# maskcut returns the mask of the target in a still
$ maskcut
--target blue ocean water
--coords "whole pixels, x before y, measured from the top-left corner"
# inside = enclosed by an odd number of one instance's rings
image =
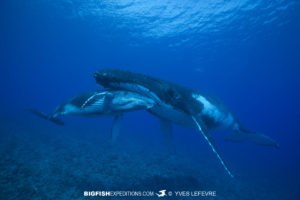
[[[217,192],[217,197],[180,197],[173,195],[170,199],[299,199],[299,157],[299,94],[300,50],[299,1],[289,0],[264,1],[260,0],[199,1],[193,0],[172,1],[168,0],[137,1],[91,0],[84,1],[72,0],[23,0],[0,1],[0,61],[1,79],[0,174],[0,199],[88,199],[93,197],[84,197],[83,192],[92,190],[107,191],[113,190],[140,191],[185,191],[212,190]],[[176,155],[170,155],[164,148],[157,118],[144,111],[128,113],[124,119],[121,134],[116,145],[112,147],[108,141],[112,118],[108,117],[97,118],[65,117],[66,126],[59,127],[23,111],[28,108],[35,108],[49,113],[65,100],[81,92],[100,89],[93,77],[95,71],[106,68],[130,70],[188,86],[218,97],[225,103],[247,128],[266,134],[276,140],[282,148],[278,149],[246,143],[224,143],[225,132],[213,133],[217,145],[236,177],[232,179],[228,176],[203,138],[197,131],[174,125],[174,140],[177,151]],[[136,197],[136,199],[158,199],[156,195],[152,197]],[[121,197],[111,197],[107,199],[124,199]]]

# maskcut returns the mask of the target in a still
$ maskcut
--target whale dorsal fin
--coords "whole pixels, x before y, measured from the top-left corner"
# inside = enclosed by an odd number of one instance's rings
[[[194,117],[193,115],[192,118],[196,125],[199,131],[204,137],[205,139],[208,143],[212,149],[213,151],[217,156],[224,168],[227,172],[232,178],[234,177],[230,170],[218,151],[212,137],[208,134],[206,129],[204,123],[203,124],[200,118],[196,119],[195,115]]]

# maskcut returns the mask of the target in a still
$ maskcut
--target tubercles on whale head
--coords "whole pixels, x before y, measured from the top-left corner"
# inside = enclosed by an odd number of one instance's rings
[[[118,73],[119,75],[120,70],[106,69],[102,70],[100,70],[94,73],[94,77],[96,80],[101,79],[108,79],[113,80],[111,79],[117,78]]]
[[[60,116],[69,115],[73,115],[79,113],[79,109],[74,105],[69,103],[65,103],[67,104],[64,104],[58,107],[55,112],[51,115],[51,117],[56,118]]]
[[[128,71],[115,69],[103,69],[105,70],[100,70],[96,72],[95,71],[94,78],[96,79],[97,83],[105,87],[109,87],[110,82],[111,83],[130,82],[134,82],[134,80],[137,75],[132,73]]]
[[[115,78],[115,76],[113,72],[111,71],[113,70],[100,70],[95,73],[94,74],[94,78],[96,79],[97,83],[103,86],[108,86],[110,82],[112,82]]]

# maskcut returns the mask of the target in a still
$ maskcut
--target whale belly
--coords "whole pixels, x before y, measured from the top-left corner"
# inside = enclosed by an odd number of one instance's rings
[[[149,108],[149,112],[161,118],[165,119],[182,126],[189,128],[196,128],[196,127],[191,117],[182,111],[175,109],[171,106],[171,105],[160,102],[162,103],[157,104],[150,109]]]

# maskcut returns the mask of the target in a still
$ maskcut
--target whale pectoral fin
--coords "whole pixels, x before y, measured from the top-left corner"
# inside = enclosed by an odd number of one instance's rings
[[[111,138],[113,144],[116,140],[119,134],[122,122],[123,115],[121,114],[119,115],[114,116],[114,118],[111,131]]]
[[[104,99],[103,105],[103,109],[104,111],[107,110],[111,110],[110,107],[113,97],[113,94],[107,94]]]
[[[175,147],[173,141],[173,137],[172,122],[168,120],[160,118],[160,129],[163,135],[163,139],[165,144],[169,151],[171,151],[173,154],[175,151]]]
[[[192,118],[194,122],[198,128],[199,132],[203,135],[205,139],[208,143],[212,149],[213,151],[217,156],[217,157],[221,163],[224,168],[227,172],[232,178],[234,177],[230,170],[229,170],[228,166],[225,162],[221,155],[217,149],[213,139],[208,133],[204,124],[201,119],[197,118],[196,120],[196,117],[192,116]]]
[[[41,112],[35,109],[26,109],[25,111],[29,112],[39,117],[50,121],[58,125],[64,125],[64,122],[59,119],[56,116],[56,118]]]
[[[235,131],[235,132],[228,134],[226,138],[225,137],[225,141],[236,142],[242,142],[247,141],[256,144],[266,146],[272,146],[278,149],[279,149],[279,146],[274,140],[267,136],[266,135],[247,131],[248,132]]]

